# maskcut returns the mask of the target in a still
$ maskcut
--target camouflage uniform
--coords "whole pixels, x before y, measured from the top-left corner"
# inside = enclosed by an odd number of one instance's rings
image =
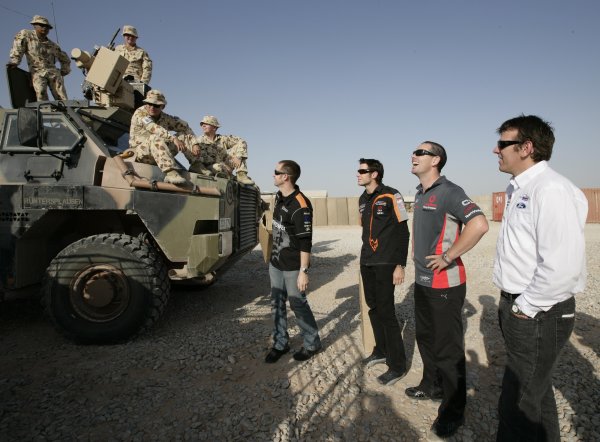
[[[116,52],[126,58],[130,62],[123,76],[131,75],[136,81],[148,84],[150,83],[152,72],[152,61],[146,51],[142,48],[138,46],[134,48],[129,49],[125,44],[115,46],[115,52]]]
[[[173,141],[176,137],[183,142],[188,150],[182,153],[191,164],[196,158],[191,152],[192,146],[198,143],[195,134],[186,122],[178,118],[162,112],[158,119],[154,120],[147,111],[145,106],[141,106],[134,113],[131,120],[129,146],[135,151],[136,161],[157,166],[164,172],[180,168],[174,158],[178,151]],[[177,135],[171,135],[169,131],[174,131]]]
[[[50,88],[55,99],[66,100],[67,94],[64,85],[63,76],[70,74],[70,60],[66,53],[62,51],[59,45],[48,39],[44,40],[40,40],[37,35],[35,30],[21,30],[16,34],[10,54],[9,64],[15,65],[19,65],[22,59],[23,55],[26,55],[30,73],[32,77],[33,86],[36,92],[37,100],[48,100],[47,86]],[[60,71],[55,66],[57,59],[61,65]]]
[[[246,161],[248,156],[247,149],[247,145],[246,141],[239,137],[231,135],[226,135],[216,134],[215,139],[211,141],[209,138],[204,135],[198,138],[201,152],[199,160],[205,168],[210,168],[213,164],[224,163],[229,163],[229,157],[236,157],[241,159],[241,164],[237,171],[239,173],[248,171]]]

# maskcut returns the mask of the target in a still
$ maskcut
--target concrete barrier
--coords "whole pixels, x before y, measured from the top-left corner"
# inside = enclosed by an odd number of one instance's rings
[[[313,207],[313,226],[323,226],[360,225],[360,221],[358,209],[358,203],[359,197],[313,197],[306,195],[310,200]],[[491,194],[472,197],[472,199],[483,211],[487,219],[491,220],[493,215],[493,196]],[[263,200],[271,203],[271,211],[274,203],[274,195],[270,194],[266,194],[262,196]],[[413,198],[409,201],[406,201],[407,211],[412,211]]]

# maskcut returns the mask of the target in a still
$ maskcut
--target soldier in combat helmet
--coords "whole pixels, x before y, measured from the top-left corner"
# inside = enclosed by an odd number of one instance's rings
[[[21,30],[15,36],[7,65],[10,69],[18,67],[24,54],[26,56],[37,100],[42,101],[48,100],[47,88],[50,87],[54,99],[67,100],[67,95],[63,78],[71,72],[70,59],[60,46],[48,38],[49,31],[53,28],[46,17],[35,15],[30,23],[34,26],[34,30]],[[61,66],[60,71],[56,66],[57,59]]]
[[[147,51],[137,45],[138,33],[135,27],[128,25],[124,25],[122,33],[125,44],[117,45],[114,51],[127,59],[129,64],[124,74],[125,79],[129,77],[138,82],[149,84],[152,74],[152,62]]]
[[[135,161],[158,166],[165,174],[164,182],[175,184],[183,184],[187,181],[179,172],[179,166],[174,157],[181,151],[190,163],[194,162],[200,154],[200,147],[194,133],[187,122],[163,112],[167,102],[162,92],[153,88],[148,92],[144,101],[144,105],[138,108],[133,115],[131,120],[129,144],[135,155]]]
[[[200,159],[201,167],[210,169],[214,172],[219,171],[228,172],[233,169],[237,169],[236,175],[237,181],[243,184],[254,184],[254,181],[249,177],[246,162],[248,155],[246,141],[239,137],[232,135],[222,135],[217,133],[217,130],[220,126],[219,122],[215,116],[205,116],[200,123],[203,133],[199,140],[202,153]],[[197,163],[193,168],[198,168]]]

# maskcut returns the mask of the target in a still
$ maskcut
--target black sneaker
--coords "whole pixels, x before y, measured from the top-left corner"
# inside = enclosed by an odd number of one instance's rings
[[[290,347],[286,345],[286,346],[283,350],[279,350],[273,347],[267,355],[266,354],[265,361],[267,363],[274,363],[278,361],[285,353],[289,352],[290,348]]]
[[[414,399],[422,400],[426,400],[441,401],[443,397],[443,391],[437,391],[430,395],[423,390],[418,386],[416,387],[410,387],[405,390],[405,394],[410,397]]]
[[[293,358],[297,361],[305,361],[309,359],[319,352],[321,348],[314,350],[309,350],[304,347],[301,347],[299,351],[294,353]]]
[[[369,368],[373,366],[378,364],[382,364],[386,362],[386,357],[373,353],[370,356],[362,360],[362,364],[367,368]]]
[[[390,386],[392,385],[404,377],[407,373],[407,371],[400,373],[393,370],[389,369],[377,378],[378,382],[383,385]]]
[[[458,429],[458,428],[464,424],[464,417],[461,417],[460,419],[452,421],[448,421],[442,420],[438,417],[434,422],[432,426],[432,430],[438,437],[442,438],[446,438],[452,436]]]

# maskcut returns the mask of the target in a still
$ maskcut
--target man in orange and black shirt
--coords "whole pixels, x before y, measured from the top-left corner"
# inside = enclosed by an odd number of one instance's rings
[[[274,324],[273,335],[273,346],[265,358],[265,363],[275,363],[290,350],[287,326],[287,315],[286,302],[289,298],[290,306],[296,317],[303,339],[303,347],[292,355],[296,361],[307,361],[322,349],[318,327],[306,296],[309,280],[309,272],[312,243],[312,205],[296,184],[301,172],[300,166],[293,160],[282,160],[276,164],[273,177],[275,186],[280,190],[276,194],[272,225],[273,241],[269,271],[271,286],[271,305]]]
[[[369,315],[375,338],[375,347],[371,355],[362,361],[367,368],[380,363],[386,363],[389,369],[377,378],[382,385],[391,385],[404,377],[407,371],[405,351],[400,326],[395,314],[394,297],[395,285],[403,283],[409,243],[408,217],[402,196],[397,190],[382,184],[384,169],[382,163],[377,160],[361,158],[357,175],[358,184],[366,188],[359,200],[359,210],[361,218],[363,243],[361,251],[360,266],[365,295],[365,300],[369,308]]]

